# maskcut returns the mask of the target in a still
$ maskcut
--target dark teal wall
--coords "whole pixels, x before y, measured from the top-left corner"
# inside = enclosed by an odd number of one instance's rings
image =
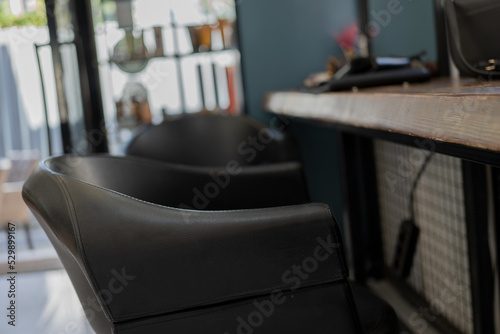
[[[351,0],[237,0],[237,9],[244,84],[247,113],[265,122],[272,116],[261,110],[262,97],[267,91],[286,90],[298,87],[310,73],[324,71],[326,59],[330,55],[341,55],[340,50],[332,38],[332,34],[357,21],[357,1]],[[396,7],[392,7],[397,0],[367,0],[369,5],[368,17],[381,27],[372,44],[374,56],[411,55],[426,49],[430,60],[437,60],[433,11],[433,0],[400,0]],[[293,120],[289,127],[298,140],[313,201],[328,203],[337,217],[341,222],[342,210],[337,133],[333,130]],[[389,23],[383,16],[386,10],[391,14]]]
[[[242,62],[247,113],[265,122],[269,120],[270,115],[261,110],[262,96],[266,91],[286,90],[298,87],[310,73],[324,71],[328,55],[341,55],[341,51],[333,40],[332,34],[357,21],[355,1],[349,0],[240,0],[237,8],[238,16],[240,45],[242,53]],[[293,121],[289,127],[297,139],[300,147],[311,194],[313,201],[329,204],[340,223],[342,216],[342,205],[337,136],[336,131]]]
[[[340,50],[333,39],[332,33],[340,31],[343,27],[353,23],[356,19],[355,1],[349,0],[235,0],[241,4],[237,5],[240,45],[242,52],[246,103],[250,114],[259,118],[266,117],[260,112],[261,98],[265,91],[289,89],[300,86],[304,79],[311,73],[323,71],[329,55],[341,55]]]
[[[375,56],[406,55],[412,55],[418,53],[423,50],[427,50],[427,55],[429,60],[437,61],[437,56],[433,6],[434,0],[367,0],[369,5],[369,12],[368,16],[370,21],[376,24],[377,29],[380,26],[379,33],[372,41],[372,51]]]

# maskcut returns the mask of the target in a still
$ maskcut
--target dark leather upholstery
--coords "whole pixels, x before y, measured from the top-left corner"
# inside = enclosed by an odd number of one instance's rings
[[[180,209],[181,203],[189,203],[192,194],[185,189],[192,185],[213,181],[204,169],[190,168],[140,159],[103,156],[83,157],[64,156],[43,161],[24,185],[23,196],[54,245],[73,283],[90,323],[97,333],[205,333],[285,333],[293,334],[314,333],[360,333],[361,329],[347,276],[348,272],[338,227],[327,205],[311,204],[242,210],[256,195],[226,188],[210,200],[210,208],[227,211],[200,211]],[[283,199],[262,189],[257,195],[267,197],[263,202],[270,206],[279,205]],[[247,175],[237,182],[255,182],[261,175]]]
[[[156,126],[152,125],[146,126],[134,137],[125,149],[125,154],[181,164],[203,166],[225,166],[228,161],[235,160],[242,166],[250,166],[269,163],[276,163],[294,161],[298,161],[298,154],[292,139],[287,133],[277,130],[281,126],[276,119],[267,125],[247,116],[229,116],[205,114],[206,115],[183,115],[164,122]]]
[[[279,126],[272,121],[267,128],[264,124],[246,116],[192,115],[183,115],[178,118],[164,122],[157,126],[150,125],[142,129],[129,144],[125,151],[127,154],[154,159],[166,162],[174,162],[199,166],[218,166],[209,169],[224,171],[228,161],[237,161],[246,173],[250,173],[254,168],[260,168],[258,176],[254,174],[253,182],[240,181],[234,189],[243,193],[229,196],[233,199],[240,198],[243,202],[238,204],[233,202],[233,208],[256,208],[309,203],[309,199],[305,180],[299,163],[293,161],[294,173],[281,174],[272,172],[286,162],[297,160],[299,155],[292,139],[286,132],[268,129]],[[352,288],[357,298],[362,326],[365,333],[380,334],[396,333],[398,321],[394,310],[382,300],[372,294],[364,287],[353,283]],[[259,132],[272,133],[272,140],[263,145],[258,141],[252,145],[250,138],[259,138]],[[193,179],[193,184],[204,184]],[[243,176],[237,175],[232,180],[236,180]],[[280,180],[280,175],[286,176],[286,179]],[[271,199],[282,199],[278,203]],[[260,196],[265,193],[266,199]],[[250,196],[243,199],[245,194]],[[265,188],[265,192],[259,191]]]

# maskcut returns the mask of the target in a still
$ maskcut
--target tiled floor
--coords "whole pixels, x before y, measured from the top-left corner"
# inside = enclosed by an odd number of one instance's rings
[[[87,321],[80,303],[68,277],[64,270],[55,270],[51,271],[18,274],[16,285],[17,292],[16,299],[16,327],[7,324],[6,309],[9,301],[7,295],[8,288],[7,275],[0,276],[0,326],[0,334],[88,334],[94,333]]]

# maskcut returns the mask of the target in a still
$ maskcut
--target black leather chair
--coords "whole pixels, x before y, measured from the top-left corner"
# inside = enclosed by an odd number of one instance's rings
[[[266,203],[255,196],[249,201],[244,201],[250,206],[246,208],[301,204],[309,202],[309,195],[298,153],[293,138],[286,132],[280,129],[284,127],[279,119],[272,120],[268,126],[246,115],[234,116],[211,114],[185,114],[173,117],[158,125],[146,125],[139,129],[131,141],[125,146],[124,153],[129,156],[141,157],[169,163],[181,164],[187,166],[198,166],[209,167],[211,172],[217,174],[223,174],[234,165],[241,167],[245,175],[254,175],[257,183],[247,182],[239,183],[238,191],[244,194],[255,194],[252,190],[258,184],[265,188],[267,193],[277,190],[274,196],[281,199],[278,203],[272,202]],[[279,175],[274,171],[283,169],[290,170],[285,181],[293,183],[285,188],[286,192],[278,189]],[[198,197],[193,206],[197,209],[211,209],[202,205],[201,201]],[[232,175],[233,180],[240,179],[241,175]],[[203,189],[203,183],[196,186]],[[245,186],[252,187],[245,190]]]
[[[281,201],[274,191],[269,193],[258,187],[262,176],[255,171],[240,170],[241,174],[209,201],[208,209],[226,211],[202,211],[182,209],[183,203],[189,203],[193,197],[193,185],[217,183],[204,168],[191,168],[136,158],[123,158],[104,156],[80,157],[64,156],[43,161],[26,182],[23,192],[25,200],[53,243],[73,283],[90,323],[97,333],[170,333],[174,334],[271,333],[303,334],[308,333],[362,333],[362,324],[367,333],[396,333],[397,323],[393,311],[368,293],[362,292],[357,297],[368,299],[355,302],[350,287],[341,238],[337,226],[327,205],[309,204],[253,209],[256,205],[250,202],[259,197],[270,206]],[[244,182],[255,183],[252,193],[238,191]],[[372,313],[370,323],[358,318],[358,310]],[[275,171],[286,179],[287,171]],[[374,303],[357,309],[357,304],[369,303]],[[241,182],[240,186],[232,188],[232,182]]]
[[[275,120],[266,125],[248,116],[230,116],[207,114],[189,114],[172,118],[158,125],[148,125],[143,127],[125,147],[125,154],[153,159],[173,163],[200,166],[224,166],[231,160],[237,161],[242,166],[248,166],[295,161],[299,160],[298,154],[292,138],[285,132],[277,130],[282,126],[279,120]]]

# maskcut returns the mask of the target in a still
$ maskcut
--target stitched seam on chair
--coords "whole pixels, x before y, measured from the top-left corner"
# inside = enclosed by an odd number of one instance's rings
[[[222,298],[212,299],[187,305],[182,305],[183,308],[191,308],[198,307],[209,306],[215,303],[225,302],[229,302],[235,298],[249,298],[253,296],[262,294],[269,293],[276,289],[290,289],[290,286],[280,285],[281,286],[276,286],[259,290],[254,290],[238,294],[231,294],[227,296]],[[125,321],[133,317],[142,316],[152,316],[156,315],[160,311],[163,313],[168,313],[172,312],[181,311],[180,306],[164,309],[161,308],[155,309],[151,311],[142,313],[133,313],[127,316],[115,317],[114,319],[118,321]],[[338,275],[326,280],[311,281],[307,284],[303,284],[303,288],[311,287],[324,284],[333,283],[339,282],[347,278],[343,275]]]
[[[84,266],[88,273],[89,278],[92,283],[90,285],[95,295],[100,301],[102,306],[104,306],[104,314],[109,320],[113,319],[111,311],[108,304],[103,301],[101,296],[95,292],[101,290],[95,288],[99,288],[99,284],[98,284],[92,269],[88,262],[88,260],[83,244],[81,237],[80,228],[78,221],[78,217],[76,213],[76,209],[73,203],[72,198],[65,184],[60,178],[56,177],[56,179],[61,185],[67,201],[69,202],[68,204],[71,217],[71,222],[73,226],[77,248],[81,255],[81,260]]]
[[[50,217],[50,216],[45,209],[46,208],[38,208],[40,207],[34,204],[36,202],[34,198],[29,189],[25,189],[24,195],[28,197],[30,203],[32,208],[36,210],[44,219],[46,221],[47,221],[46,217]],[[59,242],[59,243],[65,247],[75,260],[77,263],[78,261],[78,254],[75,255],[65,244],[54,232],[52,232],[54,236]],[[61,184],[56,175],[49,175],[49,178],[53,179],[53,180],[57,183]],[[49,225],[49,229],[53,230],[51,229]],[[63,187],[63,191],[64,193],[64,189]],[[72,225],[72,229],[74,229],[73,227]],[[65,200],[67,200],[66,197]],[[66,204],[68,204],[67,201]],[[75,243],[76,245],[76,240]]]
[[[167,320],[159,320],[147,323],[147,325],[151,325],[164,322],[166,323],[179,320],[192,318],[215,313],[243,306],[251,305],[256,300],[260,298],[266,296],[264,295],[253,298],[246,302],[240,302],[236,305],[232,305],[221,308],[217,310],[204,312],[198,314],[180,317],[175,319]],[[290,296],[291,295],[295,295],[307,293],[312,291],[321,290],[331,289],[332,286],[324,284],[326,285],[317,285],[309,287],[302,288],[298,291],[289,290],[284,293]],[[143,324],[124,324],[116,323],[117,329],[122,330],[131,329],[139,327],[144,326]],[[331,283],[344,284],[344,282],[338,281],[336,282],[328,282]],[[168,313],[163,315],[157,315],[160,317],[168,316]],[[133,321],[141,321],[141,319],[134,319]]]
[[[46,217],[50,216],[45,212],[47,211],[38,208],[34,203],[32,195],[25,192],[25,195],[30,198],[28,198],[28,202],[30,202],[26,204],[33,210],[37,211],[40,215],[46,222]],[[62,247],[66,249],[69,254],[71,254],[71,256],[78,264],[78,259],[58,236],[52,230],[48,225],[45,221],[45,223],[48,227],[54,237]]]

